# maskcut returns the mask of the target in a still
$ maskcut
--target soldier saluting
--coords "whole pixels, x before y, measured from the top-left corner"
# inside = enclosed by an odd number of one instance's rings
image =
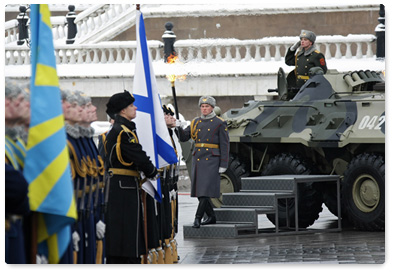
[[[210,96],[204,96],[199,99],[199,105],[201,112],[201,116],[193,119],[190,125],[184,129],[180,127],[177,129],[180,141],[188,141],[191,137],[195,142],[195,146],[193,154],[191,177],[191,197],[198,197],[199,203],[193,225],[194,228],[198,228],[202,225],[212,224],[216,224],[216,218],[211,204],[209,198],[220,198],[220,173],[225,172],[228,166],[229,152],[229,137],[226,122],[215,114],[214,109],[216,102],[214,98]],[[200,222],[205,212],[208,218],[202,222]]]
[[[106,249],[107,263],[125,264],[132,263],[140,263],[140,256],[146,253],[141,197],[141,189],[140,172],[144,173],[146,177],[151,178],[155,177],[157,173],[157,169],[152,163],[140,144],[136,132],[136,128],[135,123],[131,120],[136,117],[136,111],[137,107],[133,104],[135,100],[133,96],[127,91],[115,94],[108,100],[106,113],[115,118],[114,124],[107,136],[105,145],[107,153],[106,156],[106,167],[110,177],[109,194],[106,215]]]
[[[321,52],[317,50],[315,44],[316,36],[314,32],[306,30],[302,30],[300,36],[300,40],[290,47],[287,52],[285,58],[285,63],[290,66],[295,66],[295,69],[291,72],[289,74],[287,78],[288,86],[300,88],[309,78],[309,73],[310,69],[314,67],[318,67],[322,68],[324,74],[327,72],[327,68],[325,58]]]

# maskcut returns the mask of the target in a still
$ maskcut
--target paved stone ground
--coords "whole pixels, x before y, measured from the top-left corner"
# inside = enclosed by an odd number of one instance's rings
[[[385,232],[363,232],[354,230],[343,223],[343,230],[339,232],[325,232],[297,235],[263,236],[252,238],[230,239],[183,239],[183,225],[192,225],[197,205],[197,199],[190,197],[188,193],[179,193],[179,230],[176,238],[178,245],[179,264],[253,264],[304,263],[347,264],[383,264],[385,260]],[[325,207],[319,218],[312,227],[317,228],[334,227],[337,223],[336,218]],[[262,227],[269,227],[273,225],[263,216],[259,220]]]

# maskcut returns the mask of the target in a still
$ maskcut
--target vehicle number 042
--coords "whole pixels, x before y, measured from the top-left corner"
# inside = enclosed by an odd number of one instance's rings
[[[372,129],[376,130],[380,130],[385,121],[385,116],[364,116],[359,124],[358,129],[362,130],[367,128],[368,129],[372,130]]]

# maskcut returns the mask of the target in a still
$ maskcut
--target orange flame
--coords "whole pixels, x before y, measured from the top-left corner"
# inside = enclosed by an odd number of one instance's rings
[[[166,75],[166,77],[170,82],[174,83],[176,81],[174,80],[179,80],[179,81],[187,79],[185,74],[183,75],[169,74],[171,75]],[[178,58],[178,56],[171,54],[167,59],[167,63],[170,64],[182,64],[182,63]]]

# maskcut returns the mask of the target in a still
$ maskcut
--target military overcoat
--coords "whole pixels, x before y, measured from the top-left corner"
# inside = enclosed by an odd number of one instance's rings
[[[295,66],[295,70],[289,73],[295,73],[296,81],[296,87],[301,87],[309,78],[309,73],[308,75],[309,70],[313,67],[321,67],[326,74],[327,68],[325,59],[324,55],[313,46],[309,49],[307,51],[301,50],[296,53],[289,48],[285,57],[285,63],[290,66]]]
[[[220,180],[219,167],[228,168],[229,152],[229,137],[226,122],[221,118],[214,115],[213,114],[206,117],[199,117],[194,119],[191,123],[191,125],[184,129],[178,127],[178,130],[180,141],[186,141],[191,138],[195,140],[195,147],[194,147],[191,172],[191,197],[204,197],[219,198],[220,196]]]
[[[142,204],[142,191],[139,185],[139,181],[138,177],[127,175],[114,174],[110,179],[110,184],[108,202],[106,214],[106,256],[112,256],[138,258],[145,253],[144,230]],[[142,172],[148,177],[153,177],[157,174],[157,170],[148,157],[140,144],[136,132],[135,123],[128,120],[120,116],[116,116],[114,125],[108,134],[106,140],[106,166],[111,174],[112,169]]]

